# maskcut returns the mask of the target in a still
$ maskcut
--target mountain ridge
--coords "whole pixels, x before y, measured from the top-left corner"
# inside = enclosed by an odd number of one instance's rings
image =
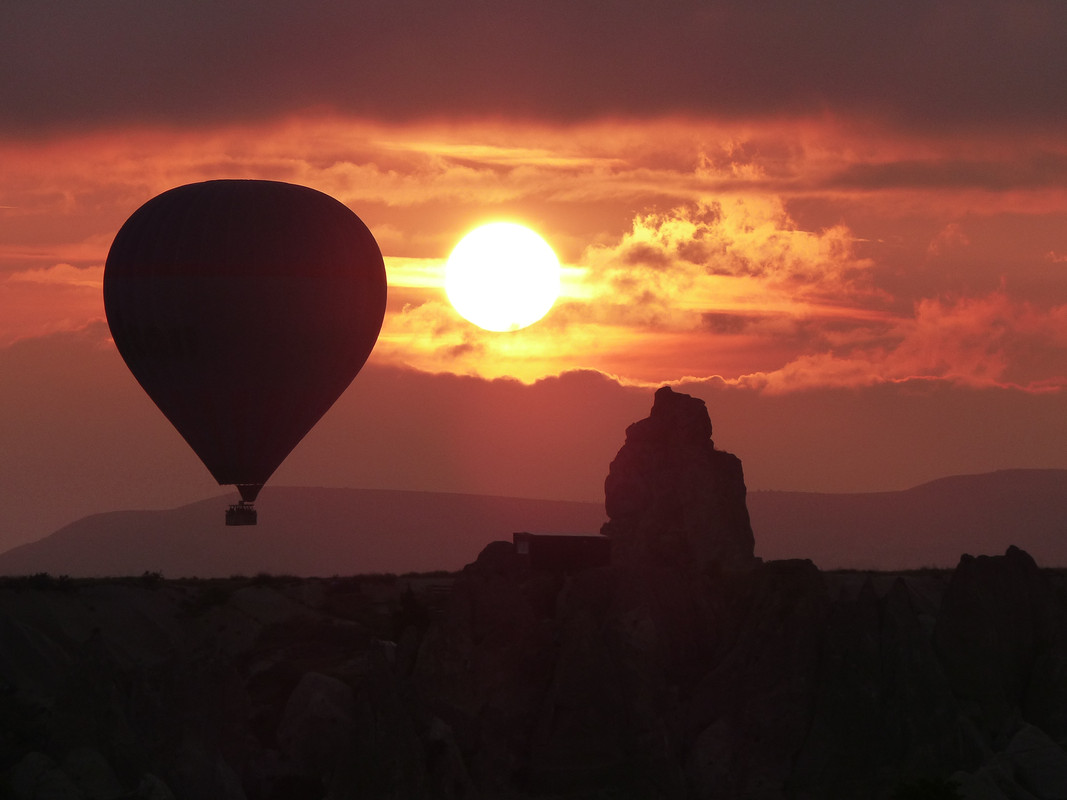
[[[843,568],[889,570],[934,566],[953,567],[961,555],[999,553],[1014,543],[1030,552],[1042,565],[1067,566],[1067,469],[1007,469],[986,473],[946,476],[898,491],[858,493],[821,493],[766,490],[749,493],[749,507],[756,536],[757,554],[767,558],[808,558],[824,569]]]
[[[590,503],[397,490],[291,487],[273,487],[259,502],[259,525],[225,528],[223,521],[226,504],[237,501],[236,493],[208,498],[169,510],[100,512],[68,524],[51,535],[0,554],[0,574],[54,573],[88,577],[158,572],[167,576],[221,577],[262,572],[308,576],[363,573],[459,570],[492,538],[511,537],[511,526],[526,524],[546,532],[595,533],[605,517],[600,507]]]
[[[86,516],[39,540],[0,553],[0,574],[52,573],[86,577],[157,572],[170,577],[268,573],[306,575],[455,571],[470,561],[490,540],[507,539],[518,529],[546,533],[596,533],[606,518],[602,503],[401,490],[307,487],[271,487],[260,501],[260,525],[247,528],[224,528],[223,510],[237,495],[219,495],[167,510],[120,510]],[[904,490],[857,493],[829,493],[755,489],[747,494],[757,554],[765,560],[807,557],[823,569],[898,569],[954,566],[962,553],[997,553],[1016,543],[1048,567],[1067,565],[1067,469],[1009,469],[986,473],[946,476]]]

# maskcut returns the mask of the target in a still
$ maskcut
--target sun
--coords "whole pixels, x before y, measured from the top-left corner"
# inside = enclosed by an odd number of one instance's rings
[[[537,233],[519,224],[508,222],[494,222],[479,227],[470,232],[456,245],[447,262],[445,274],[445,287],[448,298],[459,314],[482,329],[499,332],[520,330],[540,320],[552,307],[560,293],[560,264],[553,250]]]

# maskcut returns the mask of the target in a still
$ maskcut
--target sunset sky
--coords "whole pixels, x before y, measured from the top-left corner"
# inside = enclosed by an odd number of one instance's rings
[[[749,488],[855,491],[900,489],[944,475],[1016,467],[1067,467],[1067,2],[762,2],[566,3],[278,2],[13,2],[0,7],[0,542],[3,550],[95,510],[178,506],[222,491],[133,381],[110,341],[100,296],[104,260],[117,228],[144,201],[173,186],[214,178],[262,178],[308,185],[342,200],[371,228],[386,259],[390,301],[379,343],[359,378],[271,480],[276,484],[418,489],[601,501],[603,478],[629,423],[648,414],[654,388],[666,383],[707,400],[718,445],[742,457]],[[443,291],[443,262],[465,232],[493,219],[521,222],[543,235],[563,263],[563,294],[547,318],[517,333],[483,332],[456,314]]]

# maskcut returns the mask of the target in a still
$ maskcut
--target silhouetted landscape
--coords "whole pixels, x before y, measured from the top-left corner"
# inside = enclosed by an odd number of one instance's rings
[[[66,527],[44,539],[0,554],[0,574],[31,574],[39,572],[77,576],[139,575],[146,570],[170,577],[226,577],[236,574],[253,575],[261,572],[305,576],[347,574],[459,570],[490,540],[509,535],[516,524],[543,532],[596,533],[605,518],[602,504],[418,492],[271,487],[260,502],[261,515],[256,527],[225,528],[222,513],[237,496],[212,498],[173,510],[116,512],[91,516]]]
[[[781,492],[746,493],[740,459],[715,447],[704,401],[661,388],[649,417],[630,426],[605,482],[605,505],[410,493],[275,489],[258,529],[222,531],[218,498],[171,511],[100,514],[2,556],[0,589],[0,767],[5,795],[15,798],[842,798],[1062,798],[1067,794],[1067,572],[1061,569],[1064,471],[1026,470],[944,479],[903,492],[840,496]],[[538,537],[516,548],[512,532],[592,534],[610,540],[610,565],[533,559]],[[387,536],[410,537],[386,560],[374,561]],[[112,571],[125,577],[81,578]]]
[[[352,574],[454,571],[462,568],[485,543],[520,529],[543,533],[596,533],[605,520],[604,504],[409,491],[271,487],[260,502],[263,513],[254,529],[225,529],[221,513],[237,496],[212,498],[171,510],[114,512],[86,517],[43,539],[0,553],[0,574],[29,575],[43,572],[74,577],[136,576],[148,570],[169,577],[224,577],[268,573],[313,577]],[[904,491],[856,494],[749,491],[747,503],[756,541],[756,554],[765,559],[806,558],[822,569],[892,570],[954,566],[963,552],[1000,553],[1014,543],[1046,566],[1067,566],[1067,470],[1019,470],[945,478]]]

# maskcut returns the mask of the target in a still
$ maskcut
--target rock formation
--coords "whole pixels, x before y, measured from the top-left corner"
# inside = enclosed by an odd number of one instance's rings
[[[679,567],[738,569],[754,565],[754,540],[746,504],[746,490],[740,458],[715,448],[712,438],[712,425],[704,401],[665,387],[657,390],[650,416],[627,427],[625,443],[611,464],[605,483],[606,510],[610,520],[601,531],[611,538],[620,563],[661,563]]]

